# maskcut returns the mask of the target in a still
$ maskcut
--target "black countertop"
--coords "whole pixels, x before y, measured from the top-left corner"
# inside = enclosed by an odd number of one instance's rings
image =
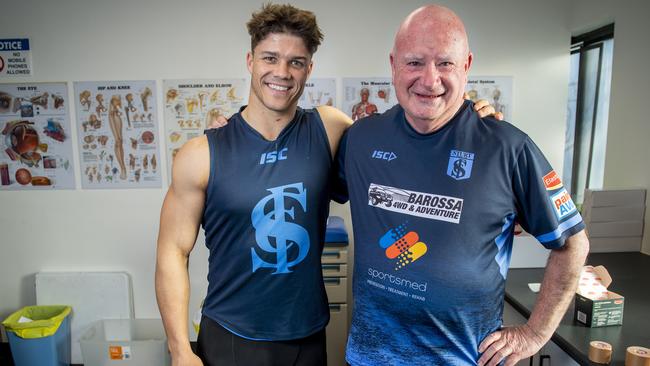
[[[561,323],[552,338],[555,343],[581,365],[598,365],[588,360],[589,342],[595,340],[604,341],[611,344],[613,349],[611,365],[624,365],[625,355],[627,347],[634,346],[650,347],[650,256],[637,252],[632,253],[604,253],[590,254],[586,262],[592,266],[605,265],[613,280],[608,289],[625,297],[623,320],[623,325],[595,328],[590,328],[578,323],[573,320],[573,302],[569,307]],[[528,289],[528,283],[542,281],[544,269],[510,269],[506,284],[506,301],[526,317],[530,316],[537,294]]]

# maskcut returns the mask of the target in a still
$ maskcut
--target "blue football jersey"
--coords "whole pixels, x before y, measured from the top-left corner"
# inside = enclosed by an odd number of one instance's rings
[[[567,238],[585,228],[581,217],[562,183],[538,148],[527,135],[508,123],[479,117],[466,101],[453,119],[439,130],[429,134],[419,134],[406,122],[403,109],[398,105],[383,114],[369,117],[355,123],[343,139],[337,160],[341,183],[335,193],[336,200],[350,199],[355,245],[353,289],[354,311],[346,358],[352,366],[373,365],[475,365],[479,357],[478,346],[486,336],[500,328],[506,276],[512,248],[514,225],[518,222],[547,248],[560,248]]]
[[[305,337],[323,329],[329,321],[329,312],[320,262],[329,207],[328,187],[332,164],[330,148],[323,124],[316,110],[303,110],[299,108],[293,120],[288,124],[275,141],[268,141],[248,124],[239,113],[233,116],[225,127],[207,131],[210,154],[210,175],[207,189],[203,224],[209,256],[208,291],[202,313],[237,335],[254,340],[291,340]]]

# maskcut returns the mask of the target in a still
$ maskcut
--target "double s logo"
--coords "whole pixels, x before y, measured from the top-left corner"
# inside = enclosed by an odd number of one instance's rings
[[[310,244],[309,234],[305,228],[286,219],[296,220],[296,209],[300,209],[307,214],[306,190],[301,182],[267,189],[271,193],[259,201],[253,209],[251,216],[253,226],[255,230],[255,238],[258,249],[275,256],[275,262],[270,261],[268,254],[264,254],[266,261],[257,253],[256,248],[251,248],[252,270],[254,272],[261,268],[275,268],[274,274],[286,274],[292,272],[291,268],[303,261],[309,252]],[[287,209],[287,203],[292,207]]]
[[[451,150],[447,169],[447,175],[456,180],[460,180],[469,179],[471,175],[474,159],[475,154],[456,150]]]

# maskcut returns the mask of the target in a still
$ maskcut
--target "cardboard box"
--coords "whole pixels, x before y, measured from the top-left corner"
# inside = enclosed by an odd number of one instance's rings
[[[593,207],[622,206],[645,206],[646,194],[645,189],[633,189],[611,190],[592,190],[590,189],[585,191],[584,204]]]
[[[586,265],[582,272],[579,288],[575,298],[574,318],[578,322],[590,327],[600,327],[618,325],[622,325],[623,321],[624,299],[622,295],[606,290],[612,281],[611,277],[604,266],[590,267]],[[600,289],[605,288],[604,292]]]
[[[587,226],[587,231],[589,238],[612,237],[638,237],[643,235],[644,221],[619,221],[617,222],[607,222],[589,223]]]

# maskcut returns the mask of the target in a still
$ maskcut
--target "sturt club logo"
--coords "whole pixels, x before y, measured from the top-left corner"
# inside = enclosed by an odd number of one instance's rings
[[[463,152],[464,151],[451,150],[448,165],[447,171],[447,175],[456,180],[460,180],[469,179],[471,175],[474,158],[475,153]]]
[[[254,208],[251,215],[252,223],[255,230],[255,238],[258,248],[265,253],[259,255],[255,247],[251,248],[252,270],[254,272],[261,268],[272,268],[276,270],[272,274],[286,274],[292,272],[292,268],[304,260],[309,251],[310,245],[309,234],[305,228],[291,221],[296,219],[297,209],[307,213],[306,192],[301,182],[282,186],[266,189],[271,193],[259,201]]]

